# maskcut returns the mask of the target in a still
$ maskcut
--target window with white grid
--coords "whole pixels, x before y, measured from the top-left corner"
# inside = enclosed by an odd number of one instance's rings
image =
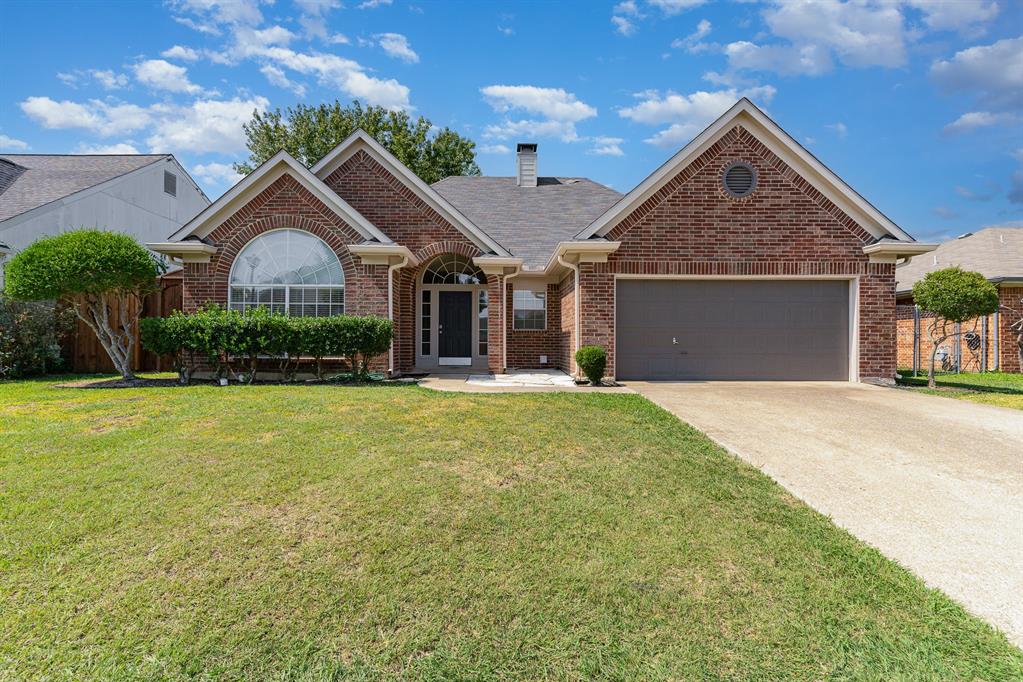
[[[521,289],[515,288],[513,295],[513,329],[518,330],[546,330],[546,290],[539,290]]]
[[[327,316],[343,314],[345,309],[344,274],[336,253],[324,242],[310,233],[292,229],[280,229],[261,234],[247,244],[235,260],[231,272],[229,292],[229,308],[242,311],[262,306],[276,312],[296,316]]]

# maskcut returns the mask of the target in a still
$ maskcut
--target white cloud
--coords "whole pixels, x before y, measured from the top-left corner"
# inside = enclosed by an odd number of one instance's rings
[[[672,40],[671,47],[675,49],[684,49],[691,53],[704,51],[711,47],[701,42],[712,30],[712,23],[708,20],[704,19],[699,22],[695,31],[684,38]]]
[[[777,43],[738,41],[727,46],[725,51],[732,69],[771,71],[787,74],[819,75],[831,70],[835,60],[849,67],[879,66],[892,68],[905,65],[907,58],[907,42],[916,39],[917,33],[906,29],[901,6],[895,0],[844,2],[837,0],[775,0],[762,14],[772,36],[785,41]]]
[[[308,54],[296,52],[287,48],[272,47],[261,50],[260,55],[272,61],[278,66],[306,75],[313,75],[323,84],[339,88],[350,96],[358,98],[372,105],[376,105],[395,110],[412,108],[409,102],[409,88],[393,79],[381,79],[367,75],[360,63],[331,54],[314,53]]]
[[[1023,109],[1023,37],[1000,40],[990,45],[976,46],[957,52],[951,59],[935,61],[930,70],[930,77],[946,92],[971,92],[976,94],[980,103],[986,107],[997,109]]]
[[[945,126],[944,133],[953,134],[970,132],[980,128],[990,127],[998,125],[1010,125],[1019,123],[1019,116],[1009,113],[994,113],[986,111],[966,112],[953,122]]]
[[[419,63],[419,56],[411,47],[406,36],[396,33],[383,33],[375,36],[381,49],[388,55],[394,58],[399,59],[408,63]]]
[[[611,22],[614,26],[617,33],[627,37],[634,35],[637,29],[636,25],[626,17],[617,15],[613,15],[611,18]]]
[[[706,0],[647,0],[649,4],[660,9],[664,13],[669,16],[678,14],[686,10],[705,4]]]
[[[190,81],[187,75],[187,69],[161,59],[142,61],[134,66],[135,77],[139,82],[156,90],[162,90],[175,93],[195,94],[201,92],[202,88]]]
[[[155,122],[152,133],[146,140],[153,152],[185,151],[234,153],[244,149],[246,140],[242,126],[250,120],[254,111],[265,112],[270,102],[265,97],[252,97],[244,100],[236,97],[230,100],[197,100],[188,106],[181,106],[158,104],[153,107]]]
[[[618,110],[619,115],[639,123],[654,125],[670,124],[668,128],[661,130],[645,141],[650,144],[666,147],[679,146],[687,142],[744,96],[769,104],[776,91],[774,87],[767,85],[741,90],[733,88],[713,92],[699,91],[686,95],[668,91],[662,95],[657,91],[648,91],[636,94],[639,104]]]
[[[170,48],[162,52],[160,56],[170,59],[176,59],[184,61],[196,61],[201,57],[200,53],[195,49],[179,45],[175,45]]]
[[[300,97],[304,96],[305,92],[304,85],[291,81],[283,70],[271,64],[265,64],[260,68],[260,72],[264,75],[271,84],[291,91]]]
[[[256,29],[248,27],[240,27],[234,31],[234,45],[222,54],[229,64],[246,58],[262,56],[269,47],[285,47],[297,37],[292,31],[280,26],[276,25],[262,29]]]
[[[633,16],[641,16],[640,12],[635,0],[624,0],[613,7],[613,12],[616,14],[621,14]]]
[[[14,138],[0,133],[0,150],[8,150],[25,151],[31,148],[26,142],[19,139]]]
[[[326,17],[330,11],[341,7],[339,0],[294,0],[300,10],[299,23],[302,27],[306,36],[323,40],[329,40],[326,21]]]
[[[587,152],[588,154],[620,157],[625,155],[620,146],[624,140],[618,137],[597,136],[599,137],[590,138],[594,146]]]
[[[597,109],[577,99],[575,95],[560,88],[547,88],[525,85],[490,85],[480,90],[490,105],[497,111],[503,113],[515,109],[520,109],[552,119],[575,122],[596,116]]]
[[[191,29],[204,34],[217,36],[221,35],[221,31],[214,24],[206,22],[196,21],[190,18],[181,16],[171,16],[172,20]]]
[[[596,116],[597,109],[577,99],[575,95],[559,88],[546,88],[524,85],[491,85],[481,89],[481,93],[494,110],[500,113],[508,113],[516,109],[543,117],[539,119],[505,120],[498,124],[488,125],[484,130],[484,138],[507,139],[517,137],[557,137],[565,141],[575,141],[580,139],[574,126],[577,122]]]
[[[510,26],[506,26],[498,25],[497,30],[501,33],[507,36],[511,36],[515,34],[515,30]]]
[[[245,149],[245,138],[242,125],[250,120],[253,111],[265,111],[270,103],[266,98],[255,96],[247,99],[235,98],[230,100],[198,99],[188,105],[158,103],[145,108],[132,104],[110,103],[95,99],[82,103],[67,101],[55,101],[47,97],[29,97],[19,105],[27,115],[45,128],[56,129],[82,129],[104,137],[146,130],[149,134],[145,141],[154,152],[180,152],[184,151],[233,153]]]
[[[956,210],[943,206],[939,206],[932,209],[932,213],[943,220],[953,220],[961,217],[961,214]]]
[[[207,22],[211,21],[220,24],[243,25],[257,25],[262,22],[263,16],[259,7],[265,3],[261,0],[170,0],[173,9],[180,12],[187,11],[199,16]],[[265,4],[273,4],[271,0]]]
[[[93,145],[82,143],[76,149],[76,153],[81,154],[106,155],[110,154],[125,155],[142,153],[132,144],[123,142],[106,145]]]
[[[242,179],[243,176],[235,171],[231,165],[217,162],[212,162],[205,164],[199,164],[192,167],[192,173],[202,181],[208,185],[221,186],[232,186]]]
[[[511,153],[512,150],[507,146],[502,144],[496,144],[492,145],[481,145],[479,148],[479,152],[487,154],[506,154]]]
[[[748,41],[736,41],[725,46],[724,51],[729,60],[730,68],[738,70],[771,71],[783,74],[819,75],[832,70],[832,60],[829,50],[817,45],[792,46],[788,45],[757,45]]]
[[[91,70],[90,73],[104,89],[111,90],[123,88],[128,85],[128,75],[121,73],[116,73],[111,70]]]
[[[67,100],[57,101],[45,96],[28,98],[19,104],[23,112],[46,129],[84,129],[103,136],[109,136],[127,133],[146,128],[151,122],[152,118],[150,110],[133,104],[112,104],[99,100],[89,100],[87,105]]]
[[[992,21],[998,14],[1000,9],[996,0],[908,0],[909,5],[921,10],[924,15],[924,22],[930,29],[935,31],[950,30],[967,33],[972,33],[978,31],[978,24],[982,24]]]
[[[357,6],[358,9],[374,9],[383,6],[391,5],[394,0],[366,0]]]
[[[831,130],[840,138],[846,138],[848,131],[847,125],[842,122],[835,122],[837,123],[826,125],[825,127]]]

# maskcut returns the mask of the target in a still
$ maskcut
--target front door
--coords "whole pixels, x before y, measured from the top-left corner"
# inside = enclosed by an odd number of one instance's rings
[[[468,291],[439,291],[439,324],[438,328],[439,360],[440,365],[472,365],[472,307],[473,293]]]

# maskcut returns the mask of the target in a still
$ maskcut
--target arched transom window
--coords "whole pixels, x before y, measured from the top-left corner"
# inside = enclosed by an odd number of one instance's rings
[[[337,255],[325,242],[308,232],[292,229],[282,229],[263,233],[248,243],[235,259],[230,276],[229,307],[241,311],[263,305],[273,311],[296,316],[324,316],[344,314],[344,274]]]
[[[439,256],[430,262],[423,276],[423,285],[438,284],[452,284],[459,285],[486,284],[486,277],[484,273],[467,259],[454,253]]]

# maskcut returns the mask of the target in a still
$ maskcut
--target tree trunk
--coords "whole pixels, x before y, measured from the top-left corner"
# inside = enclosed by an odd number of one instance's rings
[[[135,378],[131,365],[132,334],[121,334],[114,329],[110,321],[110,312],[105,300],[101,297],[91,296],[86,297],[85,304],[77,301],[72,303],[72,308],[76,316],[84,322],[94,333],[114,365],[115,369],[124,380],[131,380]],[[135,315],[132,322],[122,321],[122,329],[126,329],[130,332],[132,324],[136,321],[139,315]]]

